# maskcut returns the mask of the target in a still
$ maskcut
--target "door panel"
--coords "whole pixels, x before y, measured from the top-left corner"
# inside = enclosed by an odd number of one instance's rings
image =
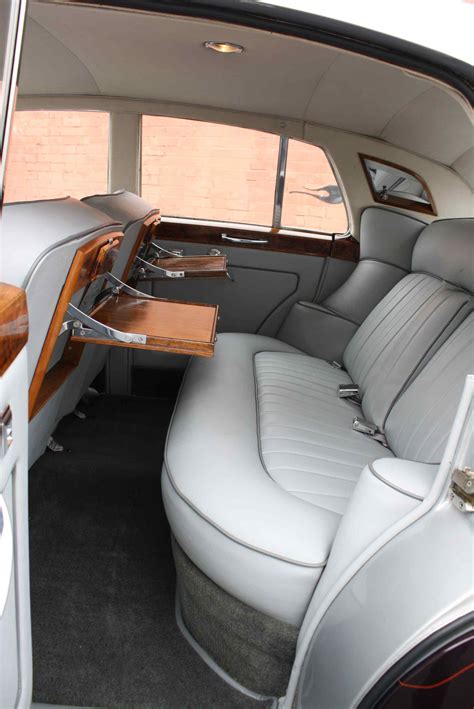
[[[155,239],[164,247],[171,250],[182,249],[185,255],[209,253],[211,248],[227,255],[230,279],[172,279],[140,281],[139,288],[158,297],[219,304],[218,332],[257,333],[268,336],[276,336],[283,321],[294,303],[301,300],[314,301],[322,292],[326,295],[336,290],[354,269],[358,256],[358,243],[351,237],[332,241],[331,237],[322,238],[284,235],[274,230],[256,229],[246,226],[228,228],[228,225],[174,220],[169,222],[165,219],[156,230]],[[149,368],[183,368],[187,358],[138,352],[132,354],[133,366]],[[266,243],[231,242],[221,237],[223,233],[232,238],[260,240]]]
[[[295,300],[314,298],[324,265],[324,259],[315,257],[306,257],[275,253],[262,253],[256,250],[235,248],[226,246],[218,249],[227,255],[230,279],[185,279],[160,280],[152,282],[152,292],[156,296],[220,304],[220,317],[218,331],[257,333],[276,310],[281,311],[281,318],[274,319],[271,335],[275,333],[284,314]],[[183,248],[186,253],[207,253],[209,249],[208,245],[179,242],[159,241],[167,248]]]
[[[274,336],[292,305],[299,300],[314,300],[323,287],[325,294],[333,291],[346,279],[355,266],[358,256],[358,243],[351,238],[333,241],[329,238],[283,237],[273,232],[240,228],[222,229],[226,227],[164,221],[155,232],[160,244],[169,249],[182,249],[185,254],[205,254],[215,247],[228,258],[228,269],[232,280],[179,279],[154,281],[150,284],[142,283],[140,287],[149,290],[156,296],[220,304],[220,319],[218,332],[236,332],[259,333]],[[231,238],[267,241],[263,244],[235,243],[222,239],[222,233]]]
[[[17,707],[29,707],[31,700],[31,643],[29,589],[28,525],[27,486],[28,482],[27,455],[28,448],[27,435],[27,394],[28,388],[26,342],[28,332],[26,310],[26,298],[20,289],[0,284],[0,506],[0,572],[4,588],[0,594],[0,706],[6,709]]]

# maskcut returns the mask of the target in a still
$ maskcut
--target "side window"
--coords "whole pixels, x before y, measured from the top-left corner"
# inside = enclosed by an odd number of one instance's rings
[[[275,184],[279,145],[279,136],[248,129],[193,120],[144,115],[142,119],[142,196],[152,203],[159,204],[163,215],[171,217],[183,217],[271,226],[273,218]]]
[[[433,215],[437,214],[432,196],[423,178],[410,170],[399,165],[374,158],[364,155],[360,155],[363,167],[374,201],[389,205],[413,210]]]
[[[301,229],[331,234],[335,233],[344,234],[348,228],[348,218],[342,194],[330,163],[323,149],[314,145],[291,139],[288,142],[285,184],[283,197],[281,227],[286,228]]]
[[[17,111],[14,117],[10,148],[5,201],[12,202],[54,198],[68,196],[79,198],[98,192],[106,192],[108,180],[108,147],[109,113],[87,111]]]

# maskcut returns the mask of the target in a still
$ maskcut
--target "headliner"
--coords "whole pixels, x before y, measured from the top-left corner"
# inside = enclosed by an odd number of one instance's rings
[[[83,96],[118,97],[201,106],[289,119],[331,127],[379,139],[455,168],[466,178],[472,151],[472,113],[467,102],[452,90],[436,82],[386,63],[306,40],[255,29],[208,20],[94,7],[51,4],[34,2],[30,4],[20,78],[20,96]],[[203,42],[210,39],[231,41],[243,45],[246,51],[241,55],[217,55],[204,49]]]

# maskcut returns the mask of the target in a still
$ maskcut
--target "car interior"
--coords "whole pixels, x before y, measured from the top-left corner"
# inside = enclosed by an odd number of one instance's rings
[[[308,15],[298,12],[301,32],[277,8],[254,11],[229,3],[162,3],[29,0],[7,167],[2,218],[2,280],[25,292],[28,315],[24,408],[28,436],[20,456],[28,470],[28,507],[19,515],[30,543],[18,548],[18,559],[29,571],[33,701],[37,704],[82,707],[301,707],[305,708],[467,706],[473,682],[469,671],[430,694],[431,704],[417,704],[416,688],[473,664],[472,393],[474,389],[474,155],[471,95],[454,67],[430,69],[407,50],[387,56],[337,31],[313,38]],[[22,706],[18,668],[28,655],[28,642],[15,639],[1,655],[0,706]],[[0,615],[0,631],[12,632],[24,610],[23,581],[15,572]],[[6,508],[18,494],[13,477],[1,481]],[[449,672],[436,664],[450,657]]]

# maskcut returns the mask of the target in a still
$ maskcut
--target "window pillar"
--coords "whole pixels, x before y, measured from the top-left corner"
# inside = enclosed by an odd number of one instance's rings
[[[133,113],[117,113],[111,112],[110,117],[109,166],[109,175],[108,179],[109,189],[112,192],[123,189],[140,194],[140,165],[141,141],[140,137],[141,131],[141,115]]]

